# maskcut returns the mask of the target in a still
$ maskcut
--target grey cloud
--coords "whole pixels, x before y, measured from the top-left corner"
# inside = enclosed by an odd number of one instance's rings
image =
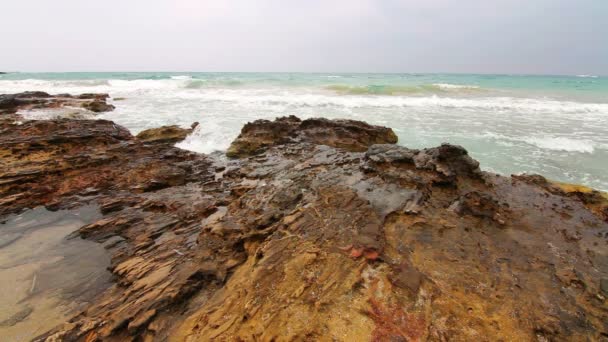
[[[210,1],[190,0],[110,0],[99,2],[76,0],[26,0],[14,1],[4,0],[0,6],[0,30],[3,34],[0,69],[31,71],[146,71],[159,70],[184,71],[321,71],[384,72],[465,72],[500,73],[608,74],[608,1],[594,0],[496,0],[492,1],[478,0],[452,1],[444,0],[349,0],[322,1],[270,0],[251,1],[241,0]]]

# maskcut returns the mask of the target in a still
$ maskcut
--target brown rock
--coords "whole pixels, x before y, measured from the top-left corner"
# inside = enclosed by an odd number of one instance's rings
[[[166,126],[144,130],[135,137],[141,141],[149,143],[152,142],[173,143],[178,142],[186,138],[193,130],[199,123],[194,123],[190,129],[185,129],[176,125]]]
[[[299,340],[480,340],[600,340],[608,329],[603,293],[608,273],[606,242],[608,226],[579,196],[532,182],[485,174],[463,148],[451,145],[416,150],[389,144],[373,145],[360,153],[362,146],[392,139],[387,129],[341,120],[302,121],[293,117],[250,123],[233,145],[237,156],[263,152],[263,156],[227,161],[177,149],[170,143],[145,143],[109,121],[58,120],[9,125],[0,137],[0,216],[40,204],[59,208],[97,201],[105,215],[75,234],[103,244],[112,255],[111,270],[117,285],[109,288],[69,322],[44,335],[72,342],[89,338],[113,341],[132,340]]]
[[[608,222],[608,193],[598,191],[588,187],[580,185],[551,181],[540,175],[535,175],[524,174],[520,175],[512,175],[512,179],[530,184],[533,184],[553,194],[566,196],[574,198],[581,202],[584,205],[592,212],[606,222]]]
[[[112,111],[115,107],[105,102],[109,96],[106,94],[83,94],[78,96],[74,96],[67,94],[51,95],[45,92],[33,91],[20,93],[0,95],[0,115],[5,114],[13,114],[20,110],[48,108],[59,108],[67,106],[74,107],[82,107],[94,112]]]
[[[274,121],[260,120],[245,125],[240,134],[227,150],[227,156],[235,158],[246,157],[264,152],[268,147],[291,143],[304,142],[340,148],[350,151],[364,152],[370,145],[388,143],[393,144],[397,142],[397,138],[393,131],[389,128],[374,126],[359,121],[347,120],[309,119],[302,121],[294,116],[278,118]]]
[[[114,105],[108,104],[106,103],[104,98],[103,102],[102,100],[95,100],[90,102],[86,102],[81,105],[84,108],[96,113],[103,112],[111,111],[115,109]]]

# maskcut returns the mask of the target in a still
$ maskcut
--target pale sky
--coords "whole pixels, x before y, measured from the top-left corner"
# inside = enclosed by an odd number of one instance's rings
[[[102,1],[70,0],[0,0],[0,71],[267,71],[338,72],[452,72],[457,73],[608,74],[608,0],[276,0],[106,0]]]

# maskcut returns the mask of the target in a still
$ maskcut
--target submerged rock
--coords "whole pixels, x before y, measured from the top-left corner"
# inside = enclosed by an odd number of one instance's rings
[[[421,340],[601,340],[608,332],[605,287],[608,276],[608,223],[580,197],[548,188],[543,182],[485,174],[462,147],[447,144],[419,151],[391,144],[397,141],[392,130],[355,121],[287,118],[247,123],[227,154],[241,159],[225,160],[179,150],[169,138],[148,144],[108,121],[46,121],[12,126],[0,136],[0,196],[0,212],[4,214],[39,204],[55,207],[75,206],[90,201],[98,202],[105,217],[80,229],[78,236],[102,243],[112,255],[111,269],[116,283],[69,322],[40,337],[49,340],[246,340],[326,340],[349,341]]]

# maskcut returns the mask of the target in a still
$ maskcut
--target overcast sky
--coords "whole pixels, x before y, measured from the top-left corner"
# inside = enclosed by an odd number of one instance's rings
[[[0,0],[0,70],[17,71],[222,71],[423,72],[574,74],[608,74],[608,0],[284,0],[111,0],[97,1],[75,0]]]

